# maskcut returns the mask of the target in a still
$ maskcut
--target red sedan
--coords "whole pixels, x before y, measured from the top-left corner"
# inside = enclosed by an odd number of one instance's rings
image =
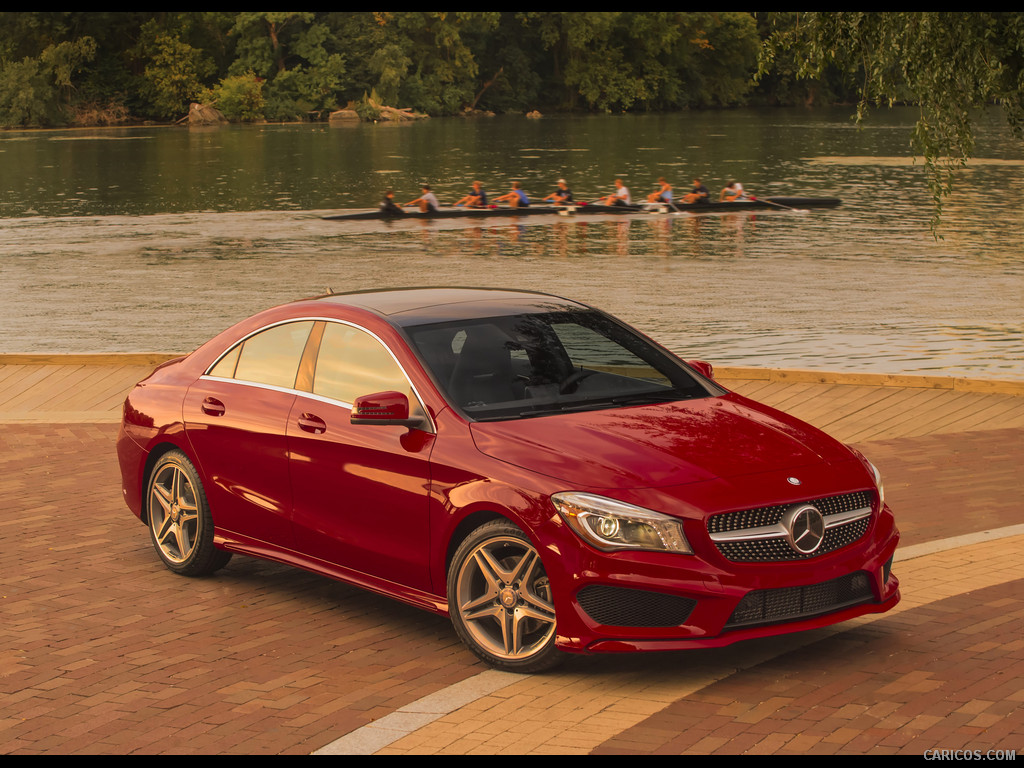
[[[530,672],[553,666],[563,653],[677,649],[725,645],[739,640],[817,627],[892,608],[899,600],[898,580],[889,572],[899,535],[877,471],[862,455],[803,422],[721,388],[705,363],[685,363],[629,326],[584,304],[549,295],[511,290],[429,288],[329,295],[275,307],[237,324],[185,357],[163,364],[128,395],[117,445],[127,505],[149,528],[156,552],[170,570],[189,576],[210,574],[237,552],[306,568],[451,617],[458,635],[480,657],[498,668]]]

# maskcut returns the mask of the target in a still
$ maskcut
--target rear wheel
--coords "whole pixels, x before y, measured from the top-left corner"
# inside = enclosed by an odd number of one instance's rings
[[[183,575],[197,576],[210,574],[222,567],[230,560],[232,553],[216,548],[213,543],[214,528],[205,493],[197,472],[186,456],[180,451],[174,450],[161,457],[152,470],[147,488],[149,527],[154,546],[161,559],[170,570]]]
[[[500,520],[488,523],[476,529],[460,545],[453,558],[448,575],[448,598],[451,617],[456,630],[468,647],[491,666],[509,671],[538,672],[553,667],[562,660],[562,654],[555,646],[556,619],[550,583],[538,553],[524,533],[509,521]]]

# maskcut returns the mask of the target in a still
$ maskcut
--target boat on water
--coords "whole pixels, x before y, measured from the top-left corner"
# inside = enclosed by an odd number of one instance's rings
[[[717,212],[735,212],[770,209],[796,211],[814,208],[824,208],[835,207],[841,204],[841,199],[832,197],[781,197],[751,198],[729,202],[707,202],[684,204],[647,203],[638,205],[627,205],[577,204],[553,206],[549,205],[534,205],[519,208],[492,206],[481,208],[447,207],[427,212],[412,210],[399,214],[383,210],[358,211],[322,216],[326,220],[343,221],[416,219],[517,217],[547,215],[571,216],[601,214],[647,214],[660,215],[695,214]]]

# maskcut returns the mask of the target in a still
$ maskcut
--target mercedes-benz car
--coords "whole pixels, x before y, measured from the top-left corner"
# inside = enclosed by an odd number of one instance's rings
[[[117,444],[127,506],[149,529],[156,553],[169,569],[185,576],[210,575],[238,553],[297,566],[451,617],[454,629],[472,651],[496,668],[526,672],[547,669],[569,653],[617,652],[719,646],[740,640],[818,627],[894,607],[900,589],[891,567],[899,536],[878,471],[863,455],[803,422],[725,389],[704,361],[685,362],[625,323],[580,302],[542,293],[495,289],[425,288],[332,294],[273,307],[235,325],[184,357],[164,363],[129,393]]]

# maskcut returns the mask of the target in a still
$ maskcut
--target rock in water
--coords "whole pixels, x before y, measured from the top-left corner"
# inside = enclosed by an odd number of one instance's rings
[[[191,126],[200,126],[226,124],[229,122],[221,112],[214,107],[209,105],[203,105],[196,103],[191,103],[189,108],[188,123]]]

